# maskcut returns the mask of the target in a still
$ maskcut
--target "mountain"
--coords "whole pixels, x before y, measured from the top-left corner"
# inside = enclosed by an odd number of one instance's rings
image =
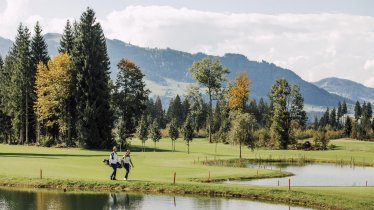
[[[165,98],[170,98],[178,94],[183,95],[186,88],[194,82],[188,71],[193,62],[201,59],[209,55],[201,53],[193,54],[171,49],[145,48],[137,46],[115,39],[107,39],[107,47],[111,65],[111,78],[115,80],[117,72],[116,65],[120,59],[125,58],[132,60],[140,67],[145,75],[146,83],[153,95],[159,95]],[[250,97],[259,100],[261,97],[266,98],[271,86],[277,78],[286,78],[290,83],[299,85],[302,93],[305,99],[305,103],[311,107],[328,106],[334,106],[340,101],[344,100],[343,97],[330,93],[325,90],[305,81],[296,74],[290,70],[282,68],[266,61],[259,62],[250,60],[246,57],[239,54],[228,53],[221,57],[213,56],[221,60],[222,64],[230,70],[229,80],[233,80],[238,72],[247,72],[252,83]],[[52,56],[56,55],[61,35],[54,33],[47,33],[45,37],[50,55]],[[352,101],[347,100],[349,104]]]
[[[0,37],[0,54],[4,60],[5,59],[6,54],[9,50],[11,47],[13,43],[11,40]]]
[[[359,83],[350,80],[331,77],[333,78],[327,78],[313,83],[317,86],[324,89],[329,92],[349,99],[353,101],[368,101],[372,103],[374,103],[374,88],[367,87]]]

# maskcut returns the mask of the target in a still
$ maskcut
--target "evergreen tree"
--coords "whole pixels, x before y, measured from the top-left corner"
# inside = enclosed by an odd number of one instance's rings
[[[48,53],[48,47],[45,41],[42,33],[42,29],[39,23],[40,22],[37,22],[34,29],[34,34],[32,38],[31,45],[31,55],[32,63],[35,67],[35,71],[36,70],[36,66],[41,62],[45,65],[47,65],[47,63],[49,60],[50,59]]]
[[[67,20],[63,33],[60,40],[60,46],[58,49],[59,53],[64,52],[70,54],[72,53],[74,42],[74,36],[73,32],[72,27],[69,20]]]
[[[354,117],[357,122],[361,116],[362,112],[361,106],[359,102],[360,101],[357,101],[354,108]]]
[[[201,85],[205,86],[207,89],[207,93],[209,97],[209,103],[208,128],[209,142],[212,143],[211,129],[212,127],[212,117],[213,106],[212,102],[214,98],[220,91],[223,83],[226,79],[228,73],[229,73],[228,69],[224,68],[223,67],[218,59],[205,58],[201,60],[193,63],[189,71],[194,79]]]
[[[116,109],[117,114],[123,122],[123,129],[127,135],[124,136],[130,137],[134,133],[139,120],[142,114],[146,111],[149,91],[145,86],[144,75],[136,64],[131,61],[126,59],[122,59],[117,65],[119,70],[116,81],[115,90],[113,94],[114,102]],[[152,113],[150,113],[150,117],[152,118]],[[128,140],[124,139],[124,143]]]
[[[76,117],[77,137],[81,145],[88,148],[110,148],[114,143],[111,135],[113,124],[113,115],[110,109],[109,68],[109,60],[107,52],[106,41],[100,24],[96,20],[94,11],[88,7],[87,10],[81,15],[80,20],[76,27],[73,51],[72,49],[73,71],[72,76],[76,76],[76,84],[74,93],[76,102]]]
[[[303,102],[304,100],[300,94],[300,90],[298,86],[294,86],[290,87],[289,83],[284,79],[277,79],[273,85],[269,94],[272,110],[272,123],[270,128],[272,144],[274,145],[276,144],[282,149],[287,149],[288,145],[294,142],[294,136],[293,132],[294,128],[301,126],[305,126],[306,118],[306,114],[303,108]]]
[[[189,115],[188,115],[183,125],[183,132],[184,140],[186,143],[188,147],[188,153],[189,155],[190,147],[190,143],[193,139],[193,124],[192,117]]]
[[[330,112],[328,106],[325,112],[321,118],[320,121],[319,125],[322,127],[324,127],[329,124],[330,124]]]
[[[30,34],[28,28],[20,24],[17,31],[17,35],[15,41],[6,58],[4,66],[4,70],[9,76],[7,81],[6,90],[11,90],[13,91],[8,91],[5,98],[7,99],[6,106],[6,111],[9,115],[11,117],[13,133],[18,140],[18,144],[29,143],[29,138],[30,118],[29,111],[32,110],[32,102],[35,74],[31,60],[30,51]]]
[[[344,133],[349,137],[351,136],[352,130],[352,121],[350,117],[347,117],[345,122],[344,129]]]
[[[317,130],[319,126],[318,122],[318,118],[315,116],[313,125],[313,129],[316,130]]]
[[[175,142],[179,135],[179,131],[177,125],[176,119],[174,118],[173,118],[170,123],[169,130],[169,136],[172,141],[172,150],[175,151]]]
[[[333,126],[331,127],[335,129],[337,127],[337,123],[336,119],[337,119],[336,115],[336,111],[335,107],[334,107],[331,112],[330,115],[329,119],[330,121],[330,125]]]
[[[162,103],[160,98],[159,95],[156,99],[154,106],[155,118],[156,119],[158,124],[160,127],[161,128],[165,128],[165,122],[164,111],[162,107]]]
[[[339,101],[338,105],[337,114],[337,118],[338,128],[340,125],[340,120],[343,115],[342,109],[342,105],[340,101]]]
[[[263,98],[260,98],[260,100],[258,104],[258,109],[259,115],[260,117],[258,122],[261,127],[270,127],[270,107],[265,102]]]
[[[290,95],[291,99],[291,103],[290,114],[291,120],[297,124],[297,127],[305,128],[307,120],[306,112],[304,110],[304,99],[301,94],[299,86],[295,85],[294,84],[291,88],[291,92]]]
[[[39,23],[40,22],[37,22],[34,28],[34,34],[31,41],[31,60],[33,67],[32,69],[33,79],[32,83],[35,84],[36,79],[37,67],[38,64],[41,63],[46,66],[50,58],[48,54],[48,48],[43,36],[42,31],[42,29]],[[30,134],[35,136],[35,128],[38,133],[40,132],[40,128],[41,126],[37,120],[37,117],[33,108],[32,110],[32,105],[36,103],[35,87],[33,84],[33,88],[32,93],[30,99],[30,103],[32,104],[29,111],[28,110],[29,116],[29,121],[32,122],[29,129],[31,130]]]
[[[140,120],[138,126],[136,130],[137,137],[141,140],[142,144],[142,150],[144,153],[145,149],[145,143],[148,138],[148,132],[147,117],[144,115],[143,115]]]
[[[183,118],[184,118],[183,113],[183,108],[181,100],[179,95],[178,95],[172,100],[171,101],[169,107],[168,114],[168,118],[171,119],[175,118],[177,121],[177,126],[180,127],[181,127],[184,121]]]
[[[213,115],[213,120],[212,133],[214,133],[218,132],[221,126],[222,120],[222,111],[220,107],[221,107],[221,103],[222,102],[218,101],[215,108]]]
[[[342,116],[343,116],[348,113],[346,101],[344,100],[342,104],[342,109],[341,107],[342,111]]]
[[[203,100],[202,95],[198,86],[192,86],[188,89],[186,97],[188,100],[190,104],[189,112],[191,115],[193,122],[194,126],[194,130],[198,133],[200,129],[204,128],[205,126],[206,119],[207,113],[207,109],[208,109],[206,104]]]
[[[6,100],[7,92],[6,94],[7,83],[9,78],[8,77],[9,75],[5,72],[3,60],[1,56],[0,57],[0,142],[10,143],[11,133],[10,134],[11,126],[11,121],[10,117],[6,114]]]
[[[159,127],[159,125],[156,118],[151,125],[150,128],[150,136],[152,140],[154,143],[154,151],[156,151],[156,144],[161,138],[161,133]]]
[[[183,99],[182,108],[182,121],[184,122],[190,112],[190,103],[187,97],[185,97],[184,101]]]

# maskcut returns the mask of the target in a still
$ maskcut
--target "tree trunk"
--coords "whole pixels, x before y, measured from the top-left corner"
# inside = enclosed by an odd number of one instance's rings
[[[242,157],[242,143],[240,141],[240,160]]]
[[[187,145],[188,145],[188,155],[190,153],[189,150],[189,141]]]
[[[27,84],[26,86],[25,101],[25,141],[27,145],[28,143],[28,93],[27,95],[28,91]]]
[[[211,131],[212,121],[212,94],[210,88],[209,90],[209,122],[208,131],[209,139],[209,143],[212,143]]]
[[[156,152],[156,142],[154,142],[154,152]]]

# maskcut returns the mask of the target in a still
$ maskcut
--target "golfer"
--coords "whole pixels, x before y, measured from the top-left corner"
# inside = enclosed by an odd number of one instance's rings
[[[133,168],[134,166],[131,159],[130,154],[131,153],[130,150],[127,150],[123,157],[124,167],[126,171],[126,173],[124,179],[125,181],[128,180],[128,175],[130,171],[130,163]]]
[[[113,168],[113,171],[110,177],[111,180],[116,180],[117,164],[118,162],[117,149],[114,145],[112,153],[110,154],[109,161],[110,166]]]

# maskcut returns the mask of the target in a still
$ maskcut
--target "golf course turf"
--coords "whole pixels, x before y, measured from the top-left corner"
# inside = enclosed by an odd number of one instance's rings
[[[180,194],[196,194],[216,196],[248,198],[263,201],[270,201],[293,204],[320,209],[374,209],[374,187],[292,187],[290,192],[287,187],[244,186],[232,184],[206,183],[208,181],[231,179],[247,179],[285,176],[290,174],[283,171],[234,167],[212,166],[204,165],[203,161],[234,159],[238,158],[240,149],[236,146],[220,144],[210,144],[204,139],[194,139],[190,146],[190,154],[187,154],[187,147],[182,140],[177,140],[175,152],[171,151],[171,141],[163,138],[157,145],[156,153],[153,149],[153,142],[148,139],[146,152],[141,152],[141,142],[135,139],[131,141],[132,157],[135,166],[129,176],[130,181],[122,181],[125,169],[119,169],[117,173],[117,181],[109,181],[111,168],[103,164],[102,160],[109,157],[110,151],[97,151],[72,148],[50,148],[31,146],[22,146],[0,145],[0,185],[16,187],[51,188],[74,190],[129,191]],[[374,143],[358,141],[347,139],[333,140],[329,143],[336,145],[336,149],[327,151],[265,150],[260,149],[252,151],[244,148],[243,159],[295,159],[302,158],[319,162],[330,162],[374,166]],[[176,173],[176,185],[173,184],[174,173]],[[123,156],[123,152],[119,152],[119,156]],[[42,179],[39,178],[42,170]]]

